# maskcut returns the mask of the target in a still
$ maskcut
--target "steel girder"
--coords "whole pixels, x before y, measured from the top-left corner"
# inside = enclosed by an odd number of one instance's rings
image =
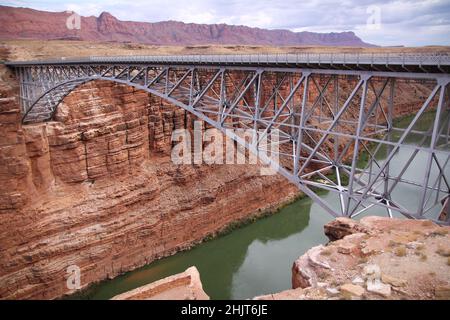
[[[95,80],[106,80],[128,85],[144,90],[186,110],[219,130],[260,157],[264,163],[269,164],[333,216],[355,217],[374,207],[381,208],[391,217],[394,211],[410,218],[428,217],[445,224],[450,224],[450,211],[438,218],[440,209],[450,193],[450,172],[448,163],[450,158],[449,74],[387,72],[375,71],[230,66],[174,65],[137,63],[131,64],[98,63],[94,64],[21,65],[16,67],[20,80],[24,124],[51,120],[64,97],[83,83]],[[267,155],[261,142],[276,130],[280,133],[279,142],[278,161]],[[261,133],[257,138],[247,141],[229,129],[256,129]],[[413,114],[401,128],[393,121],[404,113],[405,106]],[[330,204],[316,193],[320,188],[336,196],[336,202]],[[420,91],[417,105],[403,99],[412,92],[406,90],[407,85],[415,92]],[[422,169],[411,177],[409,173],[419,160]],[[396,154],[405,149],[408,156],[399,163]],[[400,189],[411,188],[411,198],[401,194]],[[423,128],[420,121],[426,117],[431,126]]]

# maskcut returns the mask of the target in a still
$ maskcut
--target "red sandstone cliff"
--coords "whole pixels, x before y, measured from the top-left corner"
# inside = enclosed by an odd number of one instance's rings
[[[0,39],[70,39],[100,41],[133,42],[148,44],[167,45],[229,44],[256,45],[275,45],[279,46],[292,45],[348,46],[363,47],[373,46],[365,43],[352,32],[331,33],[293,32],[286,30],[270,30],[222,24],[209,25],[168,21],[152,23],[125,21],[120,21],[107,12],[102,13],[99,17],[81,17],[81,28],[70,30],[66,27],[66,20],[72,14],[64,12],[55,13],[24,8],[17,8],[0,6]]]

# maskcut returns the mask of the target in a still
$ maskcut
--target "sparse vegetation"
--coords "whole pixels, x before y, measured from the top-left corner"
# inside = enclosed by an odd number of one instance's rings
[[[340,292],[341,298],[344,300],[352,300],[352,295],[348,292]]]
[[[424,252],[420,251],[422,250],[426,247],[422,245],[417,247],[414,253],[415,253],[415,255],[419,256],[420,261],[425,261],[427,260],[427,256]]]
[[[444,257],[450,257],[450,248],[445,248],[441,246],[442,247],[439,247],[436,251],[436,253]]]
[[[391,248],[395,247],[399,244],[397,242],[393,240],[389,240],[388,246]]]
[[[366,257],[361,257],[358,262],[358,264],[364,264],[368,262],[368,258]]]
[[[333,251],[330,247],[326,247],[326,248],[322,250],[320,254],[326,256],[327,256],[331,255]]]
[[[397,247],[394,252],[396,256],[397,256],[401,257],[406,256],[407,252],[406,247],[404,245],[400,245],[402,246]]]
[[[433,236],[444,236],[448,234],[448,230],[444,228],[440,228],[436,230],[435,230],[430,234]]]
[[[429,220],[425,220],[422,222],[422,226],[427,227],[433,226],[435,224],[431,221]]]
[[[416,250],[424,250],[425,249],[425,245],[423,244],[419,244],[418,246],[417,244]]]
[[[333,279],[330,284],[331,284],[332,287],[338,287],[340,286],[340,282],[336,279]]]

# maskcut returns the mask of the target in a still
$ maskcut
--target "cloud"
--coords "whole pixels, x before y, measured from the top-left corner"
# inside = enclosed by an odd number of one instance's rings
[[[55,0],[36,1],[14,0],[0,1],[1,4],[32,7],[38,9],[56,11],[73,10],[85,16],[98,15],[103,11],[107,11],[122,20],[145,21],[152,22],[170,20],[198,23],[225,23],[272,29],[288,29],[294,31],[332,32],[353,31],[365,41],[382,45],[428,45],[433,44],[450,45],[450,1],[444,0],[311,0],[214,0],[136,0],[132,1],[118,0],[99,0],[94,3],[87,0],[65,3]]]

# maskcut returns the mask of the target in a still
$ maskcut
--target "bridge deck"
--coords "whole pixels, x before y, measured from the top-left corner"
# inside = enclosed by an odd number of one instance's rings
[[[65,65],[94,64],[141,64],[202,65],[252,67],[260,67],[265,68],[270,67],[328,69],[403,72],[426,73],[450,73],[450,55],[444,54],[409,54],[405,53],[395,54],[363,53],[316,53],[304,53],[300,54],[268,54],[246,55],[176,55],[142,56],[94,56],[74,58],[65,58],[49,60],[21,61],[14,61],[5,63],[11,66]]]

